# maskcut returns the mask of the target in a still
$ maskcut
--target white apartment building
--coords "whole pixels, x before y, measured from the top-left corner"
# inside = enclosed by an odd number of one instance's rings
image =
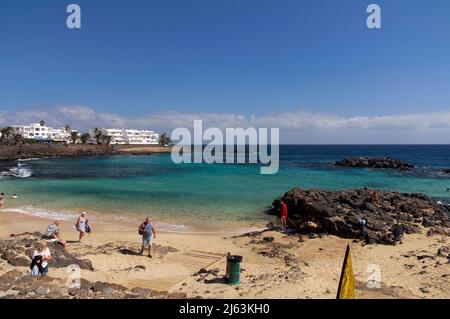
[[[101,131],[102,134],[106,136],[110,136],[111,137],[111,141],[110,144],[122,145],[127,143],[124,137],[123,130],[121,129],[107,128],[103,128]]]
[[[124,135],[127,142],[127,144],[158,144],[159,142],[159,134],[154,132],[155,131],[144,130],[140,130],[126,129],[128,130],[124,130]]]
[[[73,130],[69,132],[64,128],[57,129],[43,125],[39,123],[35,123],[27,125],[12,125],[13,133],[22,135],[23,138],[28,139],[33,139],[38,141],[42,141],[65,142],[70,143],[71,139],[71,132],[75,132]]]
[[[144,145],[154,145],[159,143],[159,134],[149,130],[120,129],[112,128],[102,128],[102,134],[106,135],[111,137],[111,144],[121,144]]]

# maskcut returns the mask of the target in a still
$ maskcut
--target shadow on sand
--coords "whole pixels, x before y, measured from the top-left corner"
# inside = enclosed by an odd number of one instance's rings
[[[142,255],[140,253],[127,248],[121,248],[117,250],[119,251],[118,252],[125,255],[131,255],[138,256]]]
[[[228,282],[226,278],[224,277],[220,278],[208,279],[204,280],[205,285],[206,284],[228,284]]]

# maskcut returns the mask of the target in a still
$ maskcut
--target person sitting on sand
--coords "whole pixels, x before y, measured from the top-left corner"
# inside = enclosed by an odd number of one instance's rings
[[[5,203],[6,197],[4,193],[1,193],[0,196],[0,208],[4,208],[3,207]]]
[[[78,219],[76,224],[75,227],[76,229],[79,233],[79,242],[81,242],[85,234],[88,233],[87,225],[88,221],[86,218],[86,212],[82,212]]]
[[[49,248],[47,246],[47,242],[44,240],[39,243],[38,249],[35,250],[33,254],[33,259],[30,267],[31,269],[32,275],[46,275],[48,272],[48,263],[52,258]]]
[[[288,215],[288,211],[286,203],[282,200],[281,201],[281,219],[282,227],[285,228],[287,227],[286,224],[287,219]]]
[[[363,218],[359,218],[358,223],[358,224],[360,231],[360,237],[363,238],[365,237],[365,229],[367,225],[367,219]]]
[[[151,221],[149,217],[147,217],[144,223],[141,224],[139,228],[139,234],[142,235],[142,245],[140,253],[142,255],[144,251],[145,248],[148,247],[148,258],[152,258],[151,252],[151,248],[153,243],[153,239],[156,239],[156,235],[155,228]]]
[[[46,232],[43,236],[44,239],[51,242],[56,242],[61,244],[64,248],[65,250],[66,246],[66,241],[61,238],[60,235],[59,227],[60,223],[59,221],[54,221],[54,223],[50,224],[47,228]]]
[[[375,206],[379,208],[380,206],[380,204],[377,192],[376,191],[372,191],[372,202],[373,202]]]

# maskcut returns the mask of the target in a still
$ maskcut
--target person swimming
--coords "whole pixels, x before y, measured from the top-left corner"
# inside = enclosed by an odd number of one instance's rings
[[[13,199],[17,199],[18,198],[17,194],[13,194],[11,198]]]

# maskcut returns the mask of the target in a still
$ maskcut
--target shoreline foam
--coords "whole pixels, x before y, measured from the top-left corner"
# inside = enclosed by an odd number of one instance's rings
[[[257,231],[264,229],[263,222],[258,226],[247,226],[242,222],[238,222],[233,226],[228,225],[223,227],[203,225],[204,226],[194,225],[177,224],[162,220],[157,220],[153,222],[159,231],[170,233],[187,234],[221,234],[225,235],[230,234],[234,235],[248,232]],[[25,206],[0,208],[0,214],[5,213],[11,213],[40,218],[44,220],[59,220],[65,222],[70,222],[74,223],[80,214],[85,210],[81,209],[73,210],[52,210],[30,205]],[[108,224],[119,224],[131,227],[138,227],[146,215],[138,216],[132,216],[120,215],[89,211],[89,217],[92,225],[99,224],[107,225]]]

